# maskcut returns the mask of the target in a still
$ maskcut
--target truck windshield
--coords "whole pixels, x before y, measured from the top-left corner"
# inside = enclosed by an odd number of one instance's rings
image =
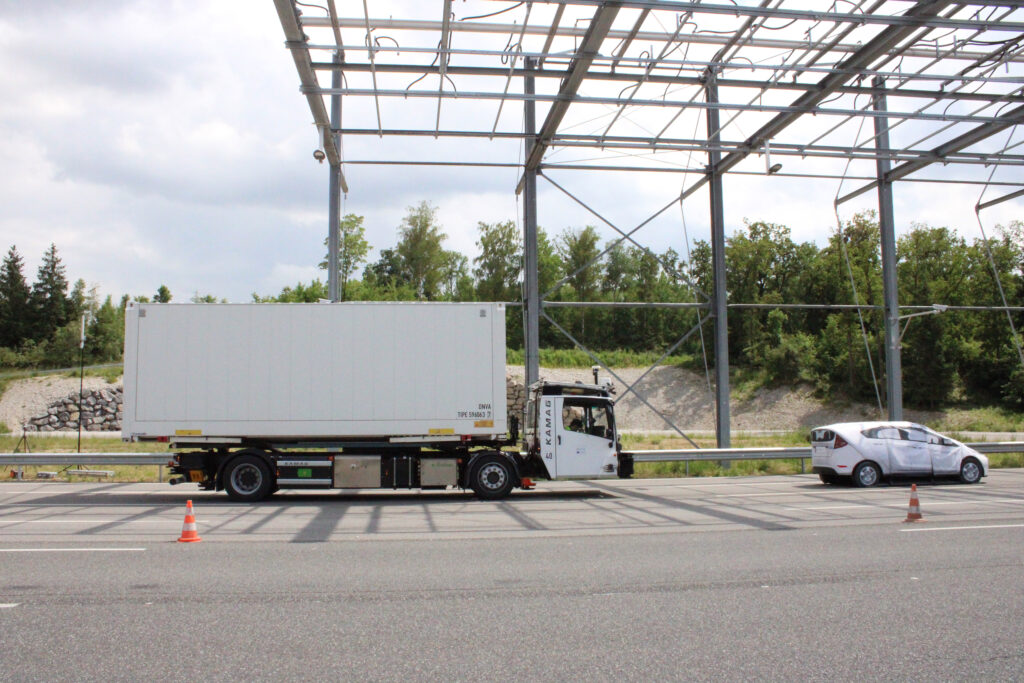
[[[563,425],[566,430],[609,439],[613,438],[614,429],[612,414],[606,402],[581,399],[577,398],[566,398],[563,403],[562,417]]]

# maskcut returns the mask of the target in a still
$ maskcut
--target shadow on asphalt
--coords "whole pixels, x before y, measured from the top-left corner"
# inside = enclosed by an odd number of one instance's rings
[[[390,506],[421,506],[428,503],[451,503],[489,505],[541,500],[577,500],[610,499],[618,497],[608,492],[589,490],[559,491],[516,491],[501,501],[480,501],[469,491],[423,492],[368,491],[358,493],[329,490],[296,493],[296,491],[280,492],[266,500],[251,505],[263,507],[338,505],[372,506],[386,504]],[[85,507],[100,505],[115,505],[184,506],[186,500],[191,499],[195,505],[214,506],[250,505],[230,500],[224,492],[178,490],[165,493],[114,493],[108,490],[124,485],[110,484],[101,488],[78,492],[56,492],[52,495],[39,495],[38,489],[29,501],[12,501],[6,504],[19,506],[78,505]]]

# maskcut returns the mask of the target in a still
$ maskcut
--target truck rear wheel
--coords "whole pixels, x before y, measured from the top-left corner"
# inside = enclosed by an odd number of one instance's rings
[[[498,455],[484,455],[474,465],[470,475],[470,485],[477,497],[483,500],[496,500],[504,498],[510,493],[513,487],[515,474],[513,466],[506,457]]]
[[[223,479],[224,487],[229,497],[233,500],[247,502],[255,502],[268,497],[275,487],[269,467],[263,459],[254,455],[241,455],[231,460],[227,465],[223,473]]]

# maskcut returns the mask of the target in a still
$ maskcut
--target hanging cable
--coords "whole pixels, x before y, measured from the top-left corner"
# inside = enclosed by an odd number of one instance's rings
[[[869,364],[872,381],[880,416],[884,417],[884,410],[878,386],[878,381],[874,365],[862,310],[860,306],[859,298],[851,263],[846,246],[846,239],[838,209],[841,190],[849,170],[853,158],[849,156],[834,200],[834,209],[841,252],[844,259],[849,278],[858,316],[867,359]],[[859,140],[865,119],[862,117],[855,141],[855,147]]]
[[[994,165],[975,207],[975,212],[978,225],[982,235],[985,250],[1002,303],[1006,313],[1014,345],[1018,354],[1022,367],[1024,367],[1024,352],[1009,308],[1007,299],[984,227],[980,214],[982,207],[982,200],[998,166]],[[1016,124],[1010,131],[1003,153],[1011,146],[1012,139],[1017,130]]]

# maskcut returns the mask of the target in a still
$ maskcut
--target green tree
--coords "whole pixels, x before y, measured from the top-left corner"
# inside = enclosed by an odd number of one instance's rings
[[[315,303],[328,297],[328,289],[327,284],[315,278],[309,285],[299,282],[293,287],[289,286],[284,287],[278,295],[261,296],[253,293],[252,298],[254,303]]]
[[[23,261],[15,246],[11,246],[0,267],[0,346],[16,348],[29,338],[34,326],[31,303],[31,291],[25,279],[23,271]]]
[[[154,303],[169,303],[173,298],[169,288],[161,284],[153,298]]]
[[[359,266],[366,261],[370,246],[365,238],[364,217],[353,214],[347,214],[340,220],[338,238],[338,268],[339,300],[347,301],[346,288],[350,278],[355,274]],[[324,260],[319,264],[320,268],[325,270],[329,267],[326,254]],[[329,238],[325,238],[324,243],[327,247]]]
[[[120,306],[113,305],[112,297],[107,296],[103,303],[95,311],[92,319],[87,328],[85,354],[92,362],[106,362],[119,360],[122,356],[124,341],[124,307],[127,303],[127,295]]]
[[[479,237],[477,243],[481,254],[473,259],[474,266],[473,273],[476,279],[476,293],[479,300],[486,301],[509,301],[518,299],[521,291],[521,272],[522,246],[519,232],[512,220],[498,223],[478,223]]]
[[[563,295],[572,300],[581,302],[592,301],[602,279],[603,262],[599,257],[601,252],[599,248],[599,236],[594,226],[587,226],[581,229],[566,228],[559,236],[555,248],[562,261],[566,283],[572,289]],[[580,341],[588,341],[586,325],[588,314],[585,308],[566,311],[565,316],[577,330]]]
[[[442,281],[445,275],[445,267],[448,259],[442,245],[447,236],[442,231],[436,220],[436,209],[424,200],[417,206],[408,208],[408,212],[398,230],[399,241],[395,248],[402,278],[410,284],[417,299],[424,300],[434,300],[440,298]]]
[[[68,282],[65,275],[65,268],[57,254],[55,244],[51,244],[49,248],[44,254],[31,295],[33,314],[36,324],[31,336],[38,341],[50,339],[58,328],[68,323],[71,305],[68,299]]]
[[[87,303],[87,286],[84,279],[79,278],[75,282],[71,292],[68,298],[68,318],[71,323],[78,320],[85,311]]]

